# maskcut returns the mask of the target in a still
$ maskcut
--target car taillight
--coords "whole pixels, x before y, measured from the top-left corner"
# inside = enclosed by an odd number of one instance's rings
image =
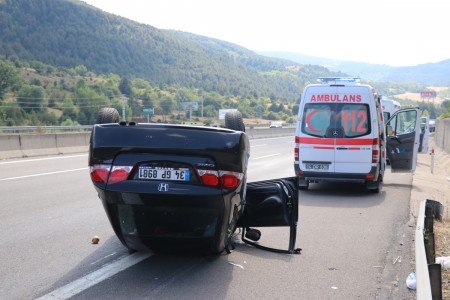
[[[238,172],[223,171],[209,170],[205,170],[199,169],[201,170],[197,170],[202,184],[209,186],[222,188],[231,189],[236,188],[239,184],[243,177],[243,174]]]
[[[220,176],[220,180],[223,188],[231,189],[236,188],[239,184],[243,176],[243,174],[242,173],[234,172],[223,171],[219,171]]]
[[[111,173],[108,179],[108,184],[116,183],[127,179],[131,171],[132,167],[130,166],[116,166],[112,167]]]
[[[108,183],[109,184],[116,183],[127,179],[132,169],[132,166],[113,166],[106,164],[102,164],[100,165],[94,165],[90,166],[90,172],[91,178],[94,183],[104,184]]]
[[[90,170],[91,180],[96,183],[106,184],[106,183],[109,173],[111,166],[109,165],[92,165],[91,167],[90,165]]]
[[[204,185],[211,186],[218,186],[219,182],[218,172],[214,170],[197,170],[201,181]]]

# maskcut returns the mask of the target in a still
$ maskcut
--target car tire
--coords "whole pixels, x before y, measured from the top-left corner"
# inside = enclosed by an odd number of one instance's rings
[[[101,108],[98,113],[97,115],[96,124],[97,124],[118,123],[120,120],[120,116],[116,108]]]
[[[245,132],[245,127],[242,116],[241,112],[237,111],[231,111],[226,113],[225,118],[225,127],[233,130]]]

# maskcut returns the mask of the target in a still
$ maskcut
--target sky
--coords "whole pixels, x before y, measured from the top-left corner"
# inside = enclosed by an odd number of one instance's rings
[[[445,0],[256,0],[82,0],[107,12],[162,29],[173,29],[218,39],[233,43],[254,51],[277,51],[297,53],[330,59],[363,62],[396,66],[414,66],[419,64],[439,62],[450,58],[450,2]]]

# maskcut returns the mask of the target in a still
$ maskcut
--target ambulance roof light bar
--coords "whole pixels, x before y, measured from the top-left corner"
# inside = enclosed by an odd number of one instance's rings
[[[317,80],[320,82],[324,83],[333,82],[360,82],[360,77],[319,77]]]

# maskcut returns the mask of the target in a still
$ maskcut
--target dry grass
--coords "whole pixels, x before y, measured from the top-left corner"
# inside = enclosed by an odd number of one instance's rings
[[[434,222],[433,230],[435,234],[435,249],[436,257],[450,256],[450,219],[446,219],[442,222]],[[450,269],[442,268],[441,274],[442,280],[442,299],[450,299]]]
[[[438,104],[443,103],[444,99],[437,97],[432,100],[430,99],[423,99],[420,97],[420,93],[416,93],[408,92],[407,93],[399,94],[394,96],[395,98],[403,100],[410,100],[420,102],[424,101],[433,103]],[[429,90],[432,90],[437,92],[438,93],[440,92],[448,89],[448,87],[428,87]]]

